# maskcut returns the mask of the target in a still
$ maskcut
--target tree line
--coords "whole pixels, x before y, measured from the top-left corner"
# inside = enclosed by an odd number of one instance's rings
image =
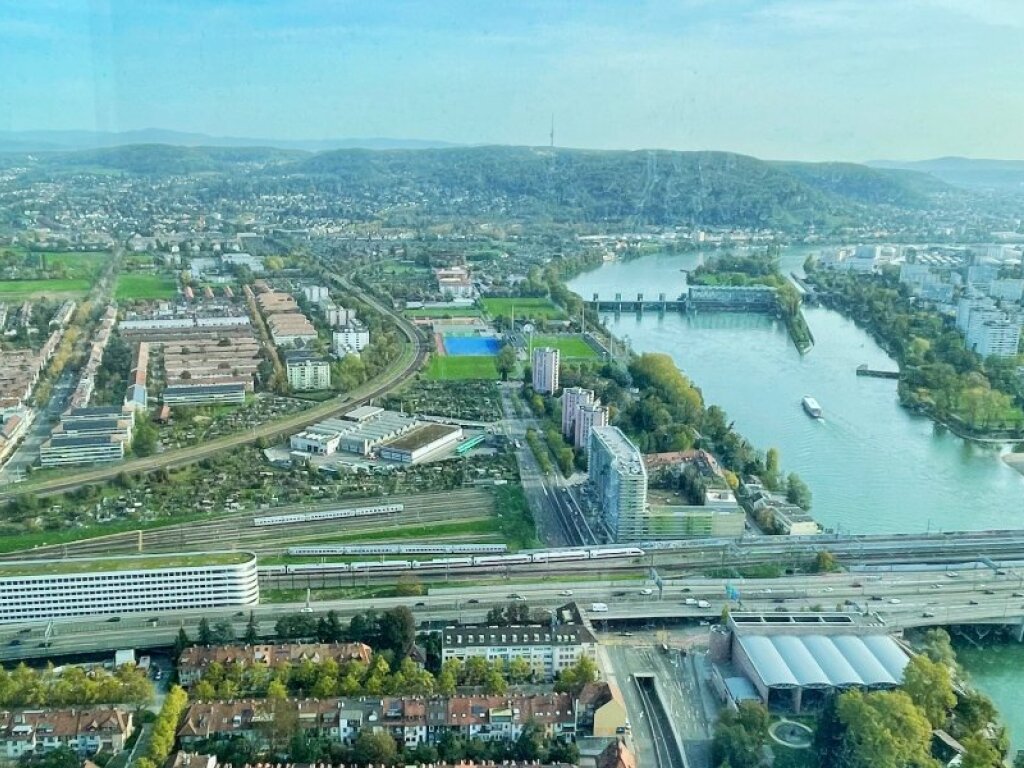
[[[86,670],[79,666],[67,666],[59,672],[51,665],[41,669],[31,669],[23,663],[9,671],[0,667],[0,707],[58,707],[76,705],[109,704],[123,704],[144,705],[152,700],[154,693],[153,687],[145,672],[132,665],[121,666],[111,672],[101,669]]]

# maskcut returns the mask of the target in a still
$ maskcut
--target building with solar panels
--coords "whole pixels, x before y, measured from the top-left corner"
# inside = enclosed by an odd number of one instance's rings
[[[761,701],[772,710],[795,712],[819,708],[831,694],[854,688],[865,690],[883,690],[899,687],[909,656],[899,642],[877,625],[858,623],[857,617],[847,614],[805,614],[786,617],[774,615],[739,614],[730,618],[728,626],[714,628],[719,637],[712,639],[722,648],[715,660],[720,690],[728,700],[738,688],[737,678],[747,679]]]

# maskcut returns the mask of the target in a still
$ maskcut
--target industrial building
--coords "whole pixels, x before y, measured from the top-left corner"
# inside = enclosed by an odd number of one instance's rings
[[[343,417],[321,421],[301,432],[291,436],[289,443],[292,450],[313,455],[329,455],[338,450],[367,456],[380,445],[393,440],[410,431],[419,424],[415,420],[402,414],[371,406],[363,406],[346,413]]]
[[[737,677],[746,679],[759,699],[770,709],[795,712],[820,707],[830,694],[847,689],[884,690],[900,686],[909,657],[903,647],[876,625],[858,624],[850,614],[774,615],[735,614],[726,625],[712,628],[709,658],[714,664],[716,686],[727,699],[738,694],[749,696],[749,687],[729,682]]]
[[[246,552],[212,552],[207,553],[173,554],[0,562],[0,623],[35,621],[66,617],[158,611],[252,606],[260,602],[256,556]]]
[[[613,426],[595,427],[590,432],[588,468],[590,486],[596,497],[602,522],[615,542],[635,541],[643,538],[644,524],[643,519],[647,513],[647,473],[643,458],[638,449],[619,428]]]
[[[560,353],[558,349],[549,347],[540,347],[533,349],[531,357],[532,371],[532,386],[535,391],[542,394],[554,394],[559,388]]]
[[[284,354],[288,382],[293,391],[312,391],[329,389],[331,385],[331,376],[330,363],[324,358],[314,353],[302,350],[292,350]]]
[[[767,286],[730,286],[708,285],[688,285],[687,308],[744,311],[761,311],[775,308],[777,304],[775,288]]]
[[[458,443],[463,438],[463,430],[459,426],[429,423],[420,425],[400,437],[384,444],[379,448],[378,453],[381,459],[409,464],[415,463],[439,451]]]

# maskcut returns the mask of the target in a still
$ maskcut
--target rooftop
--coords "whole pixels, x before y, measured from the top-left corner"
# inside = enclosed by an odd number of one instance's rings
[[[60,574],[95,573],[140,570],[160,570],[211,566],[240,565],[256,557],[252,552],[233,552],[189,553],[152,555],[140,555],[119,557],[48,559],[29,561],[0,561],[0,577],[19,577],[46,576]]]
[[[617,467],[627,474],[646,474],[642,455],[638,449],[618,427],[610,426],[603,427],[596,427],[591,430],[591,435],[601,443],[612,456]]]
[[[453,433],[460,431],[459,427],[441,424],[424,424],[396,439],[386,443],[386,447],[398,450],[414,451],[439,439]]]

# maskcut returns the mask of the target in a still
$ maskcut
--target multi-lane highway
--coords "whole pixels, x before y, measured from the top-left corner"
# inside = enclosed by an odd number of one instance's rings
[[[335,609],[343,618],[368,609],[384,610],[401,604],[410,607],[420,622],[483,622],[489,608],[523,598],[532,608],[549,609],[575,599],[595,624],[696,621],[713,621],[727,605],[733,611],[800,613],[841,610],[864,615],[860,620],[895,628],[929,625],[1000,622],[1020,624],[1024,616],[1024,571],[981,569],[967,572],[909,571],[875,576],[842,574],[749,580],[682,579],[663,584],[663,589],[636,583],[624,587],[620,582],[575,582],[569,577],[529,583],[438,588],[425,597],[316,601],[309,608],[317,614]],[[201,618],[230,620],[241,634],[248,612],[236,609],[209,609],[202,611],[123,615],[115,621],[104,617],[30,624],[0,626],[0,660],[117,649],[124,646],[145,647],[172,643],[180,626],[193,633]],[[254,610],[266,633],[281,615],[306,610],[304,602],[260,605]],[[726,599],[726,586],[739,590],[739,599]],[[607,611],[588,611],[594,602],[607,604]]]

